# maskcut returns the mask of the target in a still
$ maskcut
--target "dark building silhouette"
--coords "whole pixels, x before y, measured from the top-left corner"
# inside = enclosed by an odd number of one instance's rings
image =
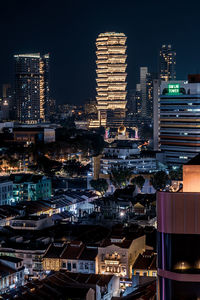
[[[24,123],[35,123],[47,121],[49,117],[49,53],[41,56],[39,52],[34,54],[24,54],[14,55],[15,65],[15,103],[16,119]]]
[[[175,80],[176,78],[176,52],[172,47],[171,45],[162,45],[160,52],[159,61],[159,69],[160,79],[166,81]]]

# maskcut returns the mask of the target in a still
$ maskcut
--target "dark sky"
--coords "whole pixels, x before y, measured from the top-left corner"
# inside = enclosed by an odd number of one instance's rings
[[[39,0],[23,0],[1,0],[0,31],[1,43],[0,54],[0,85],[10,81],[12,77],[12,57],[14,53],[39,52],[50,52],[51,58],[51,88],[52,96],[56,98],[59,103],[83,103],[85,99],[95,97],[95,39],[99,33],[107,31],[123,32],[127,35],[128,57],[128,89],[134,88],[138,78],[139,66],[148,66],[151,71],[157,70],[157,57],[161,43],[172,43],[177,51],[177,79],[185,79],[188,73],[200,72],[200,2],[196,0],[189,1],[171,0],[166,1],[160,0],[109,0],[105,1],[95,0]]]

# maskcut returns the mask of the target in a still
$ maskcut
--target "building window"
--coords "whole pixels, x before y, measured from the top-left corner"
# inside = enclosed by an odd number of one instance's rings
[[[76,263],[73,263],[73,269],[76,269]]]
[[[140,275],[140,271],[139,273],[137,270],[136,275]]]
[[[147,276],[147,272],[143,272],[143,276]]]
[[[62,264],[63,269],[64,268],[66,268],[66,263],[64,261]]]
[[[70,272],[71,270],[71,263],[67,263],[67,268]]]
[[[83,270],[83,263],[80,263],[80,269]]]

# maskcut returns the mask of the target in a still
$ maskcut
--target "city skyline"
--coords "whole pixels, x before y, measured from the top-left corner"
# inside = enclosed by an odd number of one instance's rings
[[[145,5],[130,3],[122,5],[109,1],[105,8],[104,1],[99,5],[90,1],[76,3],[76,7],[72,2],[66,3],[62,0],[56,8],[51,1],[36,2],[32,8],[31,3],[19,2],[11,1],[14,5],[3,4],[2,29],[2,37],[6,42],[1,52],[2,75],[0,77],[0,84],[11,82],[12,66],[11,58],[13,54],[39,52],[43,53],[50,52],[51,58],[51,82],[52,96],[57,99],[58,103],[82,103],[86,99],[95,97],[95,41],[99,33],[109,31],[124,32],[127,37],[128,72],[128,89],[134,88],[139,79],[139,67],[147,66],[151,72],[157,71],[159,50],[163,43],[172,44],[177,51],[177,79],[186,79],[188,73],[198,73],[198,56],[200,45],[196,44],[195,33],[198,28],[196,10],[192,10],[187,6],[185,1],[181,2],[181,7],[178,3],[168,4],[170,9],[162,10],[158,0],[152,5],[144,0]],[[169,13],[173,16],[173,20],[166,27],[164,24]],[[143,13],[143,21],[138,23],[139,11]],[[23,25],[27,20],[29,25],[26,29]],[[187,35],[187,44],[184,40]],[[18,18],[14,17],[17,12]],[[75,88],[78,84],[79,89]],[[188,21],[184,23],[187,17]]]

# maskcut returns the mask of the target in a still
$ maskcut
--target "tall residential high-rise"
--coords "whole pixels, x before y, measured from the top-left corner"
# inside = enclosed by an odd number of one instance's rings
[[[3,84],[2,89],[2,94],[3,98],[12,98],[12,91],[11,84],[7,83],[5,84]]]
[[[200,299],[200,254],[199,250],[200,236],[200,184],[200,155],[197,155],[188,163],[183,166],[183,189],[178,192],[157,192],[157,227],[158,233],[157,238],[158,248],[158,279],[157,300],[175,300],[179,299],[184,300]]]
[[[140,82],[141,98],[141,115],[144,117],[148,116],[147,115],[148,107],[147,109],[148,104],[147,95],[147,80],[148,68],[146,67],[141,67],[140,70]]]
[[[97,94],[96,98],[97,102],[98,118],[98,123],[96,120],[96,126],[118,126],[123,123],[125,116],[127,99],[126,101],[127,92],[126,89],[127,85],[126,80],[127,75],[126,70],[127,65],[126,62],[127,55],[126,54],[126,37],[124,33],[108,32],[99,34],[99,35],[96,41],[97,52],[96,50],[97,60],[96,62],[97,66],[97,71],[96,69],[97,77],[96,81],[97,83],[97,89],[96,87]]]
[[[23,123],[32,123],[43,122],[48,119],[49,115],[49,53],[42,56],[38,53],[33,54],[22,54],[14,55],[15,65],[15,100],[16,118]]]
[[[189,81],[179,81],[161,82],[160,90],[160,94],[158,98],[155,102],[157,101],[159,109],[158,110],[159,116],[157,119],[157,127],[154,128],[154,136],[155,144],[158,142],[160,149],[166,153],[166,162],[172,165],[185,163],[200,152],[200,120],[199,116],[200,108],[200,75],[195,75],[193,76],[189,76]],[[156,136],[158,133],[158,141],[156,137]],[[156,109],[154,114],[157,114]]]
[[[160,79],[165,81],[176,80],[176,52],[172,47],[171,45],[162,45],[160,52],[159,59],[159,69]]]
[[[141,116],[147,118],[152,118],[153,116],[153,80],[157,78],[158,75],[155,73],[149,73],[147,67],[141,67],[140,70],[140,84],[141,104]]]
[[[3,120],[9,120],[13,119],[13,92],[11,86],[11,84],[7,83],[8,84],[3,84],[2,91],[2,96],[3,96],[1,100],[0,101],[0,118]]]

